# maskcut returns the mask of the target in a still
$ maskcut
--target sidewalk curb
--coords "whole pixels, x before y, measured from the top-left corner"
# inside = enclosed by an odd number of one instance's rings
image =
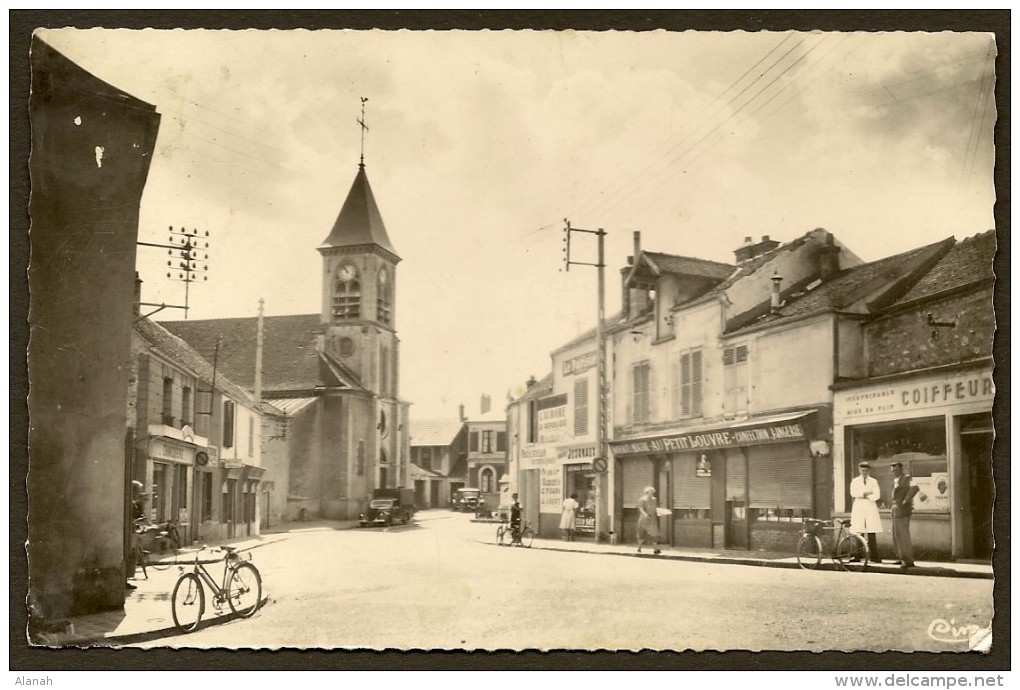
[[[648,559],[706,563],[728,565],[739,565],[772,568],[804,570],[797,562],[746,557],[742,558],[721,556],[700,556],[688,554],[672,554],[630,553],[615,551],[602,551],[591,549],[583,549],[565,548],[553,545],[544,545],[536,543],[530,548],[563,553],[579,553]],[[952,577],[966,579],[994,579],[994,573],[960,571],[946,567],[917,567],[904,571],[897,566],[869,565],[861,574],[887,574],[932,577]],[[842,572],[834,563],[823,563],[813,570],[821,571]],[[497,546],[488,541],[478,540],[482,543]]]

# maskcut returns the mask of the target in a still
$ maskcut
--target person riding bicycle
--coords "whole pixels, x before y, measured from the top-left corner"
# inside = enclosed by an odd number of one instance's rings
[[[518,499],[518,493],[513,493],[510,511],[510,519],[509,524],[512,536],[514,541],[519,541],[520,537],[522,518],[522,510],[521,505]]]

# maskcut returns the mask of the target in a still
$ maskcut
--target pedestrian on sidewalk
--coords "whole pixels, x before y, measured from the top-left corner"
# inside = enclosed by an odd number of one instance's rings
[[[562,513],[560,525],[560,529],[564,532],[564,538],[568,541],[572,541],[572,536],[576,526],[576,513],[579,507],[576,492],[566,499],[565,499],[562,505]]]
[[[638,503],[639,512],[638,529],[638,553],[642,553],[642,547],[649,544],[654,550],[654,554],[658,555],[660,551],[657,545],[659,537],[658,506],[654,487],[645,487],[642,497]]]
[[[920,488],[912,484],[911,477],[903,473],[903,467],[901,462],[895,462],[890,466],[893,476],[893,485],[891,510],[892,518],[892,536],[900,567],[904,569],[914,567],[914,557],[910,531],[910,521],[912,514],[914,498]]]
[[[871,555],[871,563],[881,563],[878,553],[876,534],[883,531],[878,505],[878,501],[880,497],[880,487],[878,481],[870,475],[870,464],[866,461],[859,463],[859,475],[850,482],[850,493],[853,498],[851,517],[851,531],[866,535],[869,551]]]
[[[144,485],[135,479],[131,485],[132,490],[131,507],[131,520],[128,552],[125,559],[126,581],[133,579],[138,565],[139,543],[139,520],[144,519]],[[128,581],[124,583],[128,590],[135,590],[137,586]]]

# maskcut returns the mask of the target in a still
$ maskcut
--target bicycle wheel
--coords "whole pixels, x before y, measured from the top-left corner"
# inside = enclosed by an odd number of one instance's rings
[[[803,534],[800,539],[797,546],[797,559],[800,566],[805,569],[813,570],[819,565],[822,557],[822,545],[820,539],[816,536],[809,534]]]
[[[181,632],[192,632],[198,627],[204,612],[205,596],[199,577],[193,573],[185,573],[180,576],[173,590],[172,597],[172,613],[175,624]]]
[[[866,568],[870,557],[868,546],[864,538],[854,532],[842,537],[837,544],[835,557],[841,568],[853,572],[860,572]]]
[[[508,546],[512,545],[513,541],[513,530],[509,527],[504,529],[500,535],[499,542],[500,546]]]
[[[505,526],[501,525],[496,529],[496,544],[498,545],[502,544],[503,535],[506,530]]]
[[[530,547],[534,539],[534,532],[532,528],[526,526],[521,532],[520,538],[520,542],[521,546],[526,547]]]
[[[227,586],[227,595],[230,608],[237,615],[242,618],[247,618],[253,615],[259,608],[261,601],[262,590],[260,574],[252,563],[241,563],[233,568]]]

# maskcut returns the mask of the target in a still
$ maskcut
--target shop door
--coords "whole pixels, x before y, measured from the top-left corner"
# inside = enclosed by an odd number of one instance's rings
[[[973,546],[972,557],[978,559],[991,559],[993,544],[993,530],[992,513],[994,497],[994,486],[991,468],[993,434],[987,431],[978,433],[961,433],[961,444],[968,475],[971,516],[971,534],[964,537],[970,537]]]
[[[437,507],[440,501],[439,494],[439,490],[440,486],[439,482],[435,481],[430,481],[430,496],[429,507]]]
[[[658,471],[656,479],[658,502],[659,508],[669,508],[673,507],[672,466],[672,461],[657,463]],[[659,542],[671,545],[674,544],[673,515],[659,517],[660,538]]]
[[[742,449],[730,449],[727,453],[725,480],[726,484],[725,491],[726,502],[723,516],[725,533],[724,544],[726,549],[741,549],[745,550],[749,548],[748,531],[747,484],[747,458]]]

